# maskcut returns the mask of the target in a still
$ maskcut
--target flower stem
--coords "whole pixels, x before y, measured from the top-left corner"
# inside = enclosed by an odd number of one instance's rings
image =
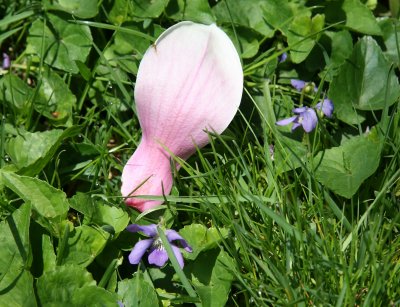
[[[175,271],[180,279],[184,288],[185,288],[187,292],[190,297],[198,299],[198,297],[196,293],[192,287],[190,283],[180,266],[177,260],[168,240],[163,231],[160,227],[157,227],[157,231],[159,236],[166,251],[173,267]],[[195,303],[196,306],[203,306],[199,303]]]

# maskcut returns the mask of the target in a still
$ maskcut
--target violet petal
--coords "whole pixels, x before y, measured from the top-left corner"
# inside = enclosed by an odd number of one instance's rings
[[[288,56],[287,52],[284,52],[284,54],[283,52],[279,58],[279,63],[285,62],[286,61]]]
[[[291,111],[296,114],[301,114],[305,112],[306,110],[307,112],[308,107],[304,107],[305,106],[301,107],[295,108]]]
[[[165,249],[163,248],[155,248],[149,253],[148,260],[149,264],[153,264],[160,267],[164,266],[166,262],[168,259],[168,255]]]
[[[302,125],[300,124],[302,123],[296,122],[294,122],[294,123],[291,130],[293,131]]]
[[[138,264],[146,251],[152,245],[154,241],[153,239],[146,239],[144,240],[138,241],[134,247],[129,255],[128,259],[131,264]]]
[[[184,262],[183,257],[179,248],[173,245],[171,245],[172,249],[177,260],[181,268],[181,270],[184,266]]]
[[[155,224],[145,225],[131,224],[126,227],[127,230],[134,233],[138,232],[142,232],[144,234],[149,237],[153,237],[157,236],[157,225]]]
[[[293,122],[297,119],[298,116],[292,116],[292,117],[280,120],[275,123],[276,125],[280,126],[284,126],[289,124]]]
[[[302,80],[295,79],[291,79],[291,85],[297,90],[301,92],[306,85],[308,83]]]
[[[324,100],[316,104],[315,108],[318,110],[321,110],[325,116],[330,117],[332,117],[333,112],[334,108],[334,106],[331,100],[329,99],[324,99]]]
[[[165,231],[165,234],[169,242],[178,241],[184,249],[188,252],[192,252],[192,249],[187,242],[179,233],[174,230],[170,229],[169,229]]]
[[[315,110],[311,108],[308,108],[305,112],[301,114],[302,118],[301,124],[302,124],[304,130],[308,133],[310,132],[316,127],[318,120]]]

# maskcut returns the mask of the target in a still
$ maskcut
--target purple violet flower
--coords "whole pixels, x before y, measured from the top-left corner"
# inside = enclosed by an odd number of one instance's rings
[[[4,69],[8,69],[10,67],[11,63],[10,58],[8,54],[3,52],[2,56],[3,56],[2,64],[2,68]]]
[[[313,87],[313,91],[316,92],[318,91],[318,89],[314,84],[314,83],[296,79],[291,79],[291,85],[298,91],[302,91],[305,87],[305,92],[307,92],[311,91],[311,88],[308,87]]]
[[[304,130],[308,133],[312,131],[316,126],[318,121],[318,118],[314,109],[307,107],[301,107],[293,109],[293,113],[298,114],[296,115],[276,122],[276,125],[282,126],[287,125],[293,122],[292,131],[299,127],[300,126],[302,126]]]
[[[329,99],[324,99],[324,100],[316,104],[315,109],[322,112],[325,116],[330,117],[328,118],[332,117],[333,112],[334,108],[333,102]]]
[[[157,232],[157,225],[153,224],[142,226],[135,224],[127,225],[127,230],[134,233],[141,232],[151,238],[138,241],[132,250],[129,256],[129,262],[132,264],[138,264],[147,250],[149,250],[148,262],[162,268],[168,259],[168,255]],[[164,232],[170,243],[175,256],[181,268],[183,268],[184,264],[183,257],[178,246],[177,247],[172,241],[178,241],[187,252],[192,252],[192,248],[188,245],[187,241],[174,230],[169,229]]]
[[[286,61],[288,56],[287,52],[285,52],[281,54],[279,58],[279,63],[285,62]]]

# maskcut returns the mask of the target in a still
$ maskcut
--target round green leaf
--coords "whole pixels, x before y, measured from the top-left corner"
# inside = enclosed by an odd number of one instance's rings
[[[48,118],[54,126],[70,126],[72,123],[72,109],[76,102],[76,97],[70,90],[61,77],[50,69],[47,69],[42,76],[38,95],[34,106],[37,111]]]
[[[117,306],[117,297],[104,289],[97,287],[90,273],[80,267],[72,265],[65,266],[58,266],[54,271],[46,272],[37,280],[37,293],[42,307],[52,306],[63,306],[67,307],[74,306]]]
[[[123,280],[118,283],[118,294],[125,306],[159,306],[157,295],[154,287],[144,280],[143,276],[141,274],[135,273],[131,279],[127,280]]]
[[[59,10],[64,11],[80,18],[92,18],[98,14],[98,5],[97,0],[87,0],[83,1],[79,0],[62,0],[52,1],[50,3],[46,1],[44,5],[49,10],[53,9],[54,10]]]
[[[31,26],[27,40],[36,54],[43,58],[45,63],[51,66],[68,72],[77,73],[79,70],[75,62],[77,60],[85,62],[92,46],[92,38],[89,26],[73,24],[63,19],[56,15],[48,14],[47,19],[43,20],[37,19]]]
[[[168,0],[151,0],[153,1],[145,0],[137,0],[133,1],[125,0],[116,0],[109,15],[109,19],[116,24],[122,24],[123,22],[135,20],[137,21],[146,18],[156,18],[160,16],[163,12],[168,4]]]
[[[207,0],[193,0],[189,1],[181,0],[173,0],[169,2],[166,10],[166,14],[171,18],[175,20],[188,20],[201,23],[208,24],[215,22],[215,18],[212,13],[210,6]]]
[[[107,242],[110,235],[109,233],[99,228],[95,228],[85,225],[81,225],[83,226],[75,227],[68,235],[67,242],[62,255],[56,255],[61,258],[60,263],[65,264],[72,264],[79,265],[83,267],[87,266],[94,260],[97,255],[101,253]],[[59,251],[60,254],[60,248]]]
[[[299,63],[305,60],[313,48],[319,36],[318,32],[320,32],[324,25],[324,15],[318,14],[311,18],[311,14],[308,10],[306,13],[296,16],[290,26],[287,32],[287,36],[289,47],[291,47],[291,58],[294,63]]]
[[[191,253],[184,251],[185,258],[190,259],[195,259],[200,252],[208,250],[217,247],[219,242],[224,238],[228,236],[229,231],[223,227],[218,230],[214,227],[208,228],[201,224],[192,224],[186,226],[178,232],[187,240],[187,241],[194,251]]]
[[[234,24],[253,29],[254,30],[267,37],[272,37],[274,33],[274,29],[265,20],[264,12],[261,8],[264,1],[256,0],[248,0],[246,1],[231,1],[229,4],[230,9],[229,12],[226,8],[226,4],[222,1],[216,4],[212,9],[212,10],[216,17],[219,22],[230,24],[233,22]]]
[[[335,147],[320,153],[315,158],[318,162],[318,166],[315,173],[317,180],[336,193],[346,198],[350,198],[356,193],[363,181],[373,174],[379,166],[380,159],[381,145],[379,141],[363,135],[345,141],[340,147]]]
[[[391,105],[396,101],[400,93],[400,89],[398,79],[385,58],[380,48],[376,42],[372,37],[363,37],[354,47],[351,57],[342,66],[338,74],[333,80],[331,84],[328,96],[335,103],[335,113],[339,119],[350,124],[355,124],[360,121],[353,109],[364,110],[378,110]]]
[[[342,23],[345,19],[345,26],[352,30],[362,33],[372,35],[381,35],[381,31],[378,24],[376,19],[370,9],[364,4],[359,0],[340,0],[338,1],[327,1],[324,12],[329,23]]]

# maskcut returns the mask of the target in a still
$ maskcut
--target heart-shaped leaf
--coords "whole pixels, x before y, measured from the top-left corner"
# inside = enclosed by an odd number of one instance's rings
[[[372,37],[363,37],[354,47],[352,54],[346,63],[342,65],[338,73],[332,81],[328,95],[335,105],[335,113],[338,118],[347,123],[352,124],[358,123],[360,119],[354,109],[363,110],[378,110],[391,105],[396,101],[400,93],[399,81],[394,71],[390,66],[377,43]]]
[[[317,180],[336,193],[347,198],[351,198],[357,191],[362,183],[370,176],[374,173],[379,165],[380,160],[381,146],[379,139],[375,139],[362,135],[345,141],[341,146],[332,148],[320,153],[316,156],[315,160],[320,162],[315,172]]]
[[[85,62],[92,46],[92,36],[89,27],[85,25],[78,25],[67,21],[59,16],[51,14],[47,14],[47,20],[36,19],[31,26],[27,40],[34,52],[44,59],[44,62],[49,65],[68,72],[77,73],[79,70],[75,62],[77,60]]]

